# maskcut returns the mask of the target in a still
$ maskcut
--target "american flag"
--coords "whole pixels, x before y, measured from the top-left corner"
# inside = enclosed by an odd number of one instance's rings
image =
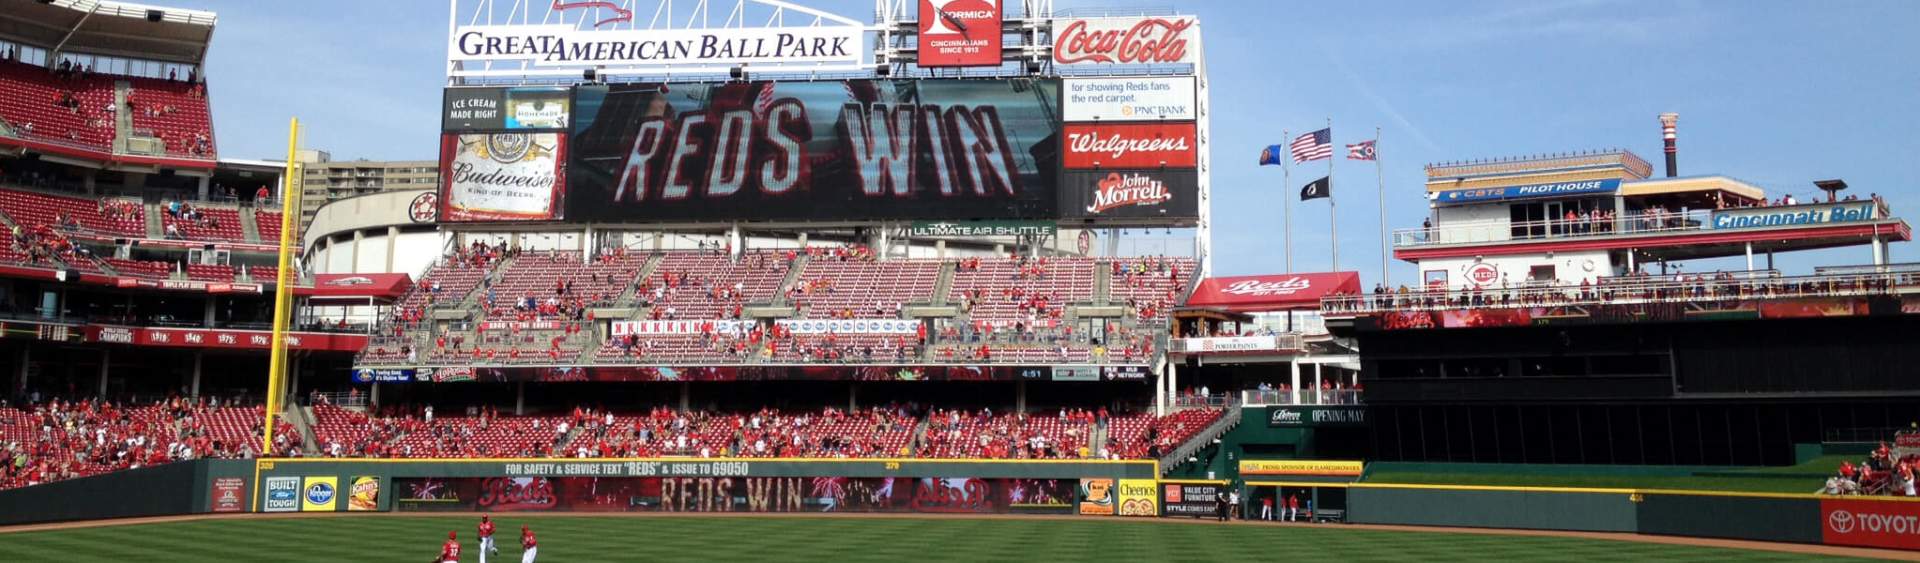
[[[1376,140],[1369,140],[1359,143],[1346,145],[1348,152],[1348,160],[1356,160],[1371,161],[1376,160]]]
[[[1290,146],[1290,150],[1293,160],[1297,164],[1309,161],[1331,158],[1332,150],[1330,127],[1312,132],[1303,134],[1293,140]]]

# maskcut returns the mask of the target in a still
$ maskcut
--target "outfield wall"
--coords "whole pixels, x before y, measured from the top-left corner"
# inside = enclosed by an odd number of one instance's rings
[[[1639,532],[1636,502],[1632,501],[1630,491],[1597,489],[1585,490],[1483,487],[1469,489],[1419,485],[1353,485],[1348,490],[1347,521],[1359,523],[1495,528],[1623,532]]]

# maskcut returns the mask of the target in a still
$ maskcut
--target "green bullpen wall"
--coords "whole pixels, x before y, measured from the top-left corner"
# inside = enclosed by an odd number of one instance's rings
[[[1524,529],[1630,532],[1639,531],[1637,508],[1630,491],[1598,489],[1587,490],[1492,487],[1457,488],[1440,486],[1354,484],[1348,490],[1346,520],[1355,523]]]

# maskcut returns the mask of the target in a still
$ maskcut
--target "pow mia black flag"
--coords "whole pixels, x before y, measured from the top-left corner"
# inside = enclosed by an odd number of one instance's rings
[[[1305,185],[1300,192],[1300,200],[1305,201],[1320,198],[1325,198],[1330,197],[1330,176],[1316,180]]]

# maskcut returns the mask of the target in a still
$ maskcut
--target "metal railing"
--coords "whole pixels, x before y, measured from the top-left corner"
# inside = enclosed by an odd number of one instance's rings
[[[1712,217],[1716,211],[1721,212],[1768,208],[1733,208],[1718,210],[1706,209],[1671,211],[1650,210],[1607,217],[1593,217],[1584,213],[1571,220],[1560,218],[1520,222],[1493,220],[1450,223],[1428,227],[1398,229],[1393,232],[1393,245],[1397,247],[1518,241],[1635,235],[1715,230]],[[1878,221],[1892,216],[1884,200],[1875,199],[1828,203],[1820,202],[1775,207],[1770,209],[1810,208],[1819,206],[1850,205],[1871,202],[1876,206],[1868,221]],[[1766,229],[1772,226],[1732,227],[1730,229]]]
[[[1787,276],[1759,276],[1745,280],[1726,272],[1708,276],[1684,275],[1679,276],[1604,278],[1597,284],[1536,286],[1515,288],[1455,289],[1325,297],[1322,301],[1322,313],[1330,315],[1358,315],[1371,313],[1546,306],[1623,305],[1654,303],[1686,303],[1817,297],[1850,297],[1920,292],[1920,272],[1891,272],[1874,274]]]
[[[1246,406],[1285,406],[1308,405],[1357,405],[1364,404],[1362,390],[1358,389],[1331,389],[1325,390],[1304,388],[1295,390],[1246,390],[1241,392],[1241,405]]]
[[[1297,351],[1305,348],[1304,336],[1299,333],[1281,333],[1266,335],[1240,336],[1226,335],[1207,337],[1191,337],[1171,339],[1166,349],[1171,352],[1193,354],[1274,351]]]

